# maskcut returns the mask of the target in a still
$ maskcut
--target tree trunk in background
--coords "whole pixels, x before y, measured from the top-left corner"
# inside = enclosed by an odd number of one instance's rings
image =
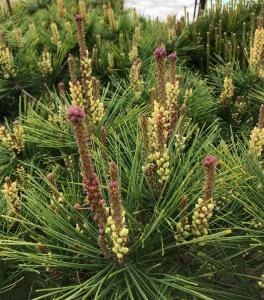
[[[208,1],[204,0],[200,0],[200,9],[204,10],[205,8],[206,2]]]
[[[202,14],[205,8],[207,0],[200,0],[199,8],[198,15],[199,16]]]

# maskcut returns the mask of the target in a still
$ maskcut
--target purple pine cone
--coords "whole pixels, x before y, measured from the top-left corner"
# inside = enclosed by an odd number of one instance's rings
[[[166,50],[163,48],[157,48],[154,52],[155,59],[156,57],[157,59],[160,58],[164,57],[166,54]]]
[[[210,155],[208,155],[208,157],[207,155],[203,161],[203,165],[205,168],[209,167],[213,167],[217,166],[218,162],[218,161],[214,156]]]
[[[75,17],[75,21],[78,22],[83,20],[83,17],[80,15],[76,15]]]
[[[78,123],[82,122],[85,116],[85,113],[81,107],[77,106],[72,106],[74,107],[70,107],[67,112],[67,116],[68,120],[72,122],[73,123]]]
[[[168,60],[172,62],[175,61],[176,61],[177,57],[177,54],[175,53],[170,53],[172,54],[168,55]]]

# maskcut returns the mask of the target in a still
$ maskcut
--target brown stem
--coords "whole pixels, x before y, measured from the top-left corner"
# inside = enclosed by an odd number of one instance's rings
[[[105,205],[105,201],[102,194],[100,190],[100,184],[99,179],[97,175],[94,171],[94,167],[88,145],[88,140],[87,131],[84,124],[85,114],[83,110],[80,107],[76,106],[68,108],[67,119],[71,122],[74,132],[79,151],[81,164],[82,166],[83,187],[87,194],[87,201],[91,209],[94,214],[94,221],[97,223],[99,232],[98,243],[100,246],[103,253],[107,256],[107,242],[103,236],[104,232],[104,228],[107,222],[108,214]]]
[[[9,16],[12,16],[13,15],[13,11],[10,0],[6,0],[8,10],[9,14]]]
[[[160,116],[157,121],[157,137],[159,148],[160,153],[163,153],[164,151],[165,138],[164,133],[164,124],[162,120],[162,117]]]
[[[115,163],[111,161],[110,166],[110,177],[109,190],[110,198],[111,202],[110,202],[112,210],[112,216],[116,226],[117,226],[118,231],[120,231],[122,227],[122,217],[123,219],[122,212],[123,210],[120,190],[120,186],[118,176],[118,169]]]
[[[142,139],[144,146],[146,154],[147,153],[148,153],[149,148],[149,144],[148,129],[148,124],[146,115],[143,113],[142,112],[140,119],[142,135]]]
[[[80,55],[82,58],[85,55],[86,51],[85,39],[84,35],[83,24],[83,17],[80,15],[76,15],[75,19],[77,27],[77,31],[79,47]]]
[[[218,163],[217,159],[213,156],[211,155],[207,155],[203,162],[203,164],[205,169],[206,177],[204,185],[204,192],[203,199],[206,201],[211,199],[213,195],[214,187],[214,181],[216,173],[216,167]]]
[[[103,126],[101,128],[101,142],[104,147],[106,146],[106,128],[107,127]]]
[[[85,175],[89,177],[92,172],[93,174],[93,165],[90,154],[88,146],[88,138],[86,134],[86,131],[85,126],[83,122],[79,122],[81,123],[76,123],[73,127],[76,138],[76,139],[78,146],[80,155],[80,159],[82,166],[83,171],[83,175]]]
[[[171,135],[174,131],[176,127],[177,122],[179,119],[179,106],[176,100],[172,107],[171,117],[170,120],[169,135]]]
[[[164,65],[163,58],[159,58],[158,60],[157,58],[157,67],[158,73],[157,71],[158,79],[158,99],[160,103],[164,103],[165,99],[165,86],[164,69]]]
[[[260,107],[259,116],[258,127],[260,128],[264,128],[264,105],[263,103]]]
[[[75,67],[74,59],[72,55],[70,54],[69,53],[68,60],[68,64],[70,76],[72,82],[76,82],[77,81],[77,77]]]

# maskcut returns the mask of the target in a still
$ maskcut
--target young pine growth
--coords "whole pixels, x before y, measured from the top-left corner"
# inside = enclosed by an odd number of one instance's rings
[[[100,96],[100,82],[94,77],[92,77],[92,61],[89,57],[88,49],[84,51],[86,52],[80,57],[81,66],[82,86],[83,100],[83,105],[85,112],[90,118],[93,125],[98,125],[101,121],[105,114],[104,104]]]
[[[177,223],[176,224],[176,231],[175,238],[177,242],[182,242],[186,240],[191,233],[192,226],[189,224],[189,220],[187,214],[187,208],[188,200],[186,196],[185,196],[181,199],[180,208],[180,216],[181,220]]]
[[[209,155],[204,159],[203,163],[206,175],[204,187],[204,193],[203,197],[198,199],[198,203],[195,205],[195,209],[192,217],[193,233],[196,236],[204,236],[208,235],[209,221],[212,216],[215,205],[213,198],[214,185],[214,181],[216,172],[216,168],[218,164],[217,160],[213,155]]]
[[[165,101],[165,78],[164,63],[164,59],[166,55],[166,51],[165,49],[161,47],[162,48],[157,48],[154,52],[154,56],[156,60],[157,70],[158,89],[158,96],[159,102],[164,103]]]
[[[90,109],[91,117],[93,125],[98,125],[102,120],[105,114],[104,104],[101,98],[100,97],[100,81],[95,78],[93,78],[93,92],[90,105]]]
[[[16,72],[14,67],[13,58],[11,52],[9,48],[6,44],[3,33],[0,33],[0,72],[4,75],[2,76],[6,79],[12,78],[16,76]]]
[[[250,51],[250,67],[253,73],[257,75],[262,78],[264,77],[264,64],[263,60],[264,42],[264,29],[262,25],[261,27],[257,28],[254,35],[253,45]]]
[[[249,144],[249,152],[256,155],[258,157],[260,157],[262,153],[264,142],[264,104],[262,104],[260,108],[259,116],[259,120],[257,126],[255,126],[251,132]]]
[[[249,222],[251,223],[249,223],[252,228],[258,230],[260,230],[264,228],[264,222],[262,222],[254,218]]]
[[[99,67],[100,63],[99,65],[99,52],[96,44],[94,44],[92,51],[92,60],[95,66],[98,67]]]
[[[24,148],[25,144],[24,143],[24,132],[23,127],[18,123],[20,122],[16,121],[13,124],[13,130],[10,132],[4,125],[0,125],[0,139],[5,146],[9,149],[13,151],[14,151],[15,154],[19,154]]]
[[[81,15],[76,15],[75,18],[76,25],[77,29],[77,33],[79,48],[80,53],[80,57],[82,57],[86,55],[86,49],[87,51],[85,40],[85,36],[83,20],[83,16]]]
[[[108,20],[110,27],[113,32],[117,31],[118,27],[114,11],[112,7],[110,5],[107,9],[106,13],[107,13]]]
[[[181,92],[180,86],[180,82],[176,76],[175,69],[176,61],[177,57],[175,53],[171,53],[168,57],[169,63],[169,80],[166,84],[166,106],[169,112],[169,135],[172,134],[176,126],[176,124],[179,119],[179,117],[185,115],[186,111],[186,104],[188,99],[192,94],[191,90],[186,90],[184,97],[184,102],[181,107],[179,107],[178,100],[179,95]],[[175,146],[176,152],[180,153],[184,150],[185,146],[186,138],[180,131],[182,126],[179,126],[179,130],[175,135]]]
[[[170,169],[169,164],[170,166],[169,159],[169,150],[167,145],[168,129],[169,125],[168,120],[168,112],[164,108],[159,102],[155,101],[154,104],[154,109],[152,115],[148,120],[148,133],[147,133],[149,141],[150,147],[150,152],[151,152],[148,156],[148,163],[143,167],[143,171],[144,171],[148,174],[151,169],[158,174],[159,179],[159,183],[162,184],[169,179]]]
[[[81,84],[77,79],[75,67],[74,59],[72,55],[70,53],[68,59],[68,64],[71,81],[69,82],[70,90],[70,94],[72,102],[71,102],[73,106],[78,106],[83,107],[84,105],[83,92],[83,88]]]
[[[55,109],[54,105],[51,105],[51,111],[48,116],[48,121],[52,124],[54,125],[57,124],[58,120],[58,116],[56,112],[55,114]]]
[[[57,24],[53,22],[53,24],[52,22],[50,26],[51,28],[51,34],[52,32],[51,38],[51,42],[59,48],[60,48],[62,43],[60,37],[60,35],[58,29]]]
[[[62,83],[64,85],[61,81],[58,85],[60,95],[60,99],[61,101],[56,105],[52,103],[51,105],[50,112],[48,117],[48,121],[52,124],[58,126],[63,130],[67,130],[67,126],[66,111],[67,108],[65,104],[65,98],[64,100],[65,95],[63,89],[62,91],[60,87]]]
[[[19,213],[21,209],[21,200],[20,200],[18,188],[17,183],[16,181],[12,182],[10,178],[6,176],[2,191],[7,203],[7,215],[11,217],[16,217]]]
[[[129,53],[129,59],[131,63],[132,61],[132,63],[137,59],[139,55],[138,50],[138,46],[133,44],[132,44],[131,49]]]
[[[60,18],[65,18],[66,14],[66,11],[64,5],[63,0],[56,0],[57,7],[57,11]]]
[[[68,171],[72,171],[74,168],[74,161],[72,155],[68,155],[66,156],[65,156],[63,160],[66,168]]]
[[[148,155],[148,160],[147,165],[143,166],[143,170],[146,174],[153,175],[153,173],[157,173],[159,179],[158,180],[160,184],[165,183],[169,178],[170,171],[169,164],[169,152],[168,148],[167,141],[169,131],[169,112],[166,108],[165,95],[165,88],[164,65],[164,59],[166,52],[164,48],[157,48],[154,53],[154,58],[155,56],[157,64],[158,86],[158,97],[156,97],[156,91],[153,95],[153,111],[151,117],[148,118],[147,130],[147,134],[149,141],[149,148],[150,152]],[[145,139],[144,134],[143,130],[143,139]],[[142,129],[146,130],[145,128]]]
[[[30,23],[29,26],[28,30],[30,31],[30,35],[32,39],[36,39],[37,40],[39,39],[39,35],[37,30],[36,27],[35,23]]]
[[[261,276],[260,280],[258,282],[258,286],[262,289],[264,289],[264,272]]]
[[[149,148],[150,144],[148,133],[148,120],[145,114],[143,113],[142,112],[140,119],[141,130],[142,136],[142,140],[144,147],[145,154],[149,152]]]
[[[100,246],[103,253],[107,256],[108,251],[107,242],[104,236],[104,229],[106,225],[109,214],[105,204],[105,201],[100,190],[100,184],[99,179],[97,175],[94,170],[94,167],[89,149],[87,131],[84,120],[85,118],[85,113],[83,109],[78,106],[68,108],[67,117],[73,128],[80,156],[80,159],[82,167],[83,187],[87,194],[87,198],[86,201],[94,215],[94,219],[98,226],[99,232],[98,242]]]
[[[107,224],[105,232],[110,235],[113,245],[112,250],[115,254],[117,258],[119,263],[123,263],[124,257],[128,252],[127,241],[128,243],[128,234],[129,230],[127,228],[125,221],[125,211],[123,207],[120,189],[120,185],[118,177],[118,170],[116,164],[112,162],[110,165],[110,181],[109,185],[110,205],[111,209],[110,211],[110,215],[107,220]]]
[[[176,20],[174,15],[174,17],[172,16],[168,16],[167,19],[167,24],[166,22],[168,37],[169,42],[172,43],[176,38]]]
[[[17,180],[17,185],[19,189],[24,188],[26,187],[29,182],[31,178],[30,174],[27,173],[25,169],[22,165],[17,165],[15,172],[15,173]]]
[[[174,105],[175,105],[175,99],[176,101],[181,91],[179,85],[179,81],[175,79],[173,75],[172,75],[170,79],[171,80],[167,82],[165,87],[166,103],[167,108],[171,111],[172,110]],[[175,74],[175,71],[172,73]],[[173,60],[172,63],[173,64],[174,64]]]
[[[128,252],[127,242],[128,240],[128,230],[125,221],[125,211],[123,207],[122,202],[118,176],[118,170],[116,165],[112,162],[110,165],[110,181],[109,185],[110,205],[111,210],[107,207],[100,190],[100,184],[98,176],[94,171],[94,168],[89,149],[87,133],[84,120],[85,114],[83,110],[79,107],[70,107],[68,110],[67,116],[73,127],[74,132],[80,155],[80,159],[82,166],[82,173],[84,190],[86,191],[87,195],[86,202],[90,207],[94,215],[94,219],[98,226],[99,232],[98,242],[105,256],[109,256],[110,248],[115,255],[119,263],[123,262],[124,257]],[[109,245],[109,240],[104,237],[106,233],[110,239],[111,243]]]
[[[169,81],[165,84],[164,59],[166,52],[164,48],[157,48],[154,53],[154,57],[156,58],[157,68],[158,94],[154,88],[152,91],[152,96],[153,110],[152,115],[148,119],[147,125],[142,126],[143,141],[146,143],[146,131],[148,137],[149,151],[147,164],[143,168],[147,175],[157,174],[159,183],[164,184],[169,178],[170,173],[169,142],[173,132],[174,131],[180,115],[184,115],[186,111],[186,103],[184,102],[180,108],[178,102],[178,97],[181,91],[179,85],[179,80],[175,73],[175,68],[177,56],[174,52],[168,56],[169,64]],[[186,139],[178,134],[178,143],[182,149]]]
[[[14,41],[15,41],[17,46],[20,47],[22,46],[22,32],[20,28],[15,28],[12,33]]]
[[[141,33],[140,24],[137,24],[134,29],[133,42],[133,44],[139,46],[142,40]]]
[[[76,82],[71,82],[69,83],[70,89],[70,94],[72,101],[73,102],[71,102],[73,106],[79,106],[83,108],[84,106],[82,87],[81,83],[78,81],[74,81]]]
[[[245,113],[246,107],[246,100],[244,96],[239,96],[235,99],[234,106],[235,111],[233,112],[232,113],[232,119],[238,123],[241,122],[243,114]]]
[[[100,82],[96,78],[92,77],[92,60],[89,56],[89,53],[86,47],[85,43],[83,27],[83,18],[81,15],[77,15],[75,18],[77,26],[78,39],[79,45],[80,58],[81,76],[81,82],[77,80],[75,69],[74,61],[73,57],[69,54],[68,62],[70,73],[71,78],[70,85],[70,90],[72,101],[72,105],[79,106],[83,109],[92,125],[97,126],[101,121],[105,115],[104,104],[100,96]]]
[[[68,21],[65,21],[64,24],[64,28],[65,32],[69,38],[71,38],[73,34],[73,32],[72,23]]]
[[[224,77],[224,82],[222,91],[220,95],[220,99],[223,104],[226,105],[227,105],[229,100],[234,96],[235,87],[233,82],[231,70],[231,64],[229,63],[227,67],[227,74],[225,78]]]
[[[51,207],[55,209],[56,211],[56,205],[63,205],[64,199],[64,197],[62,193],[58,191],[57,185],[56,183],[55,174],[53,173],[49,173],[47,176],[48,181],[49,181],[52,194],[51,205]]]
[[[108,65],[107,69],[110,74],[113,70],[115,66],[114,54],[113,56],[113,54],[109,52],[108,55],[107,59],[108,63]]]
[[[65,94],[65,86],[64,82],[59,82],[57,86],[59,91],[60,99],[61,97],[62,104],[65,104],[65,98],[64,100]]]
[[[139,100],[144,89],[144,81],[141,75],[140,74],[141,65],[141,61],[138,57],[133,63],[129,74],[130,84],[132,89],[133,89],[136,101],[137,100]]]
[[[89,57],[89,55],[88,50],[84,50],[86,51],[80,56],[81,70],[82,83],[83,93],[83,100],[85,105],[85,109],[86,113],[88,111],[93,99],[93,89],[92,70],[92,61]]]
[[[80,15],[83,17],[83,20],[86,20],[87,16],[87,10],[85,1],[81,0],[79,2]]]
[[[38,66],[41,73],[46,76],[52,73],[53,72],[52,63],[52,57],[50,53],[46,50],[44,50],[42,54],[41,60],[38,62]]]

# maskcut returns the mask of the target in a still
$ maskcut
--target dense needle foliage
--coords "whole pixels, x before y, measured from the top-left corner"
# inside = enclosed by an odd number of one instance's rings
[[[8,5],[0,5],[0,166],[1,180],[0,211],[0,299],[165,299],[222,299],[264,299],[264,199],[263,195],[264,97],[264,38],[263,1],[231,1],[227,7],[218,3],[210,10],[201,14],[195,22],[189,24],[188,17],[180,20],[170,17],[165,23],[141,18],[133,11],[123,9],[123,1],[61,0],[6,1]]]

